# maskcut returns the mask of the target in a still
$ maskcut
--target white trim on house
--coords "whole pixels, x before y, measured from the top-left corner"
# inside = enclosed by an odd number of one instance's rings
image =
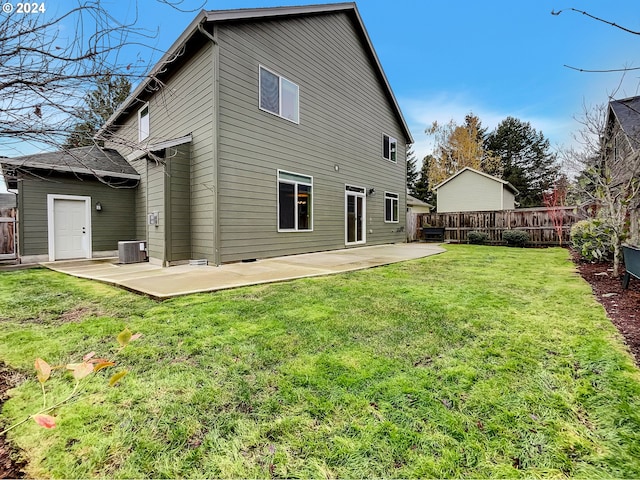
[[[344,206],[345,220],[345,245],[349,246],[353,245],[366,244],[366,233],[367,235],[366,226],[366,188],[347,184],[345,184],[345,202]],[[357,199],[355,204],[356,208],[356,240],[352,242],[348,242],[348,229],[349,225],[348,210],[348,196],[353,196],[356,198],[363,198],[362,205],[361,219],[362,239],[357,241]]]
[[[382,136],[382,156],[384,159],[393,163],[397,163],[398,145],[397,139],[387,134],[383,133]],[[385,152],[385,139],[388,139],[388,152]],[[388,153],[388,157],[384,155]]]
[[[261,64],[259,66],[258,78],[259,90],[259,109],[293,123],[300,124],[299,85],[295,83],[265,66]],[[278,110],[277,112],[263,106],[262,85],[262,70],[278,78]],[[283,115],[284,95],[285,90],[289,89],[291,86],[295,87],[295,106],[293,114],[293,118]]]
[[[384,223],[399,223],[400,212],[399,209],[399,194],[385,191],[384,194]],[[391,216],[391,220],[387,220],[387,199],[391,199],[391,210],[390,212]],[[393,220],[393,218],[395,212],[396,218],[397,219]],[[394,207],[394,202],[395,204],[395,210]]]
[[[48,235],[48,253],[49,261],[56,261],[55,221],[54,208],[56,200],[63,200],[80,201],[84,202],[85,207],[84,230],[83,250],[86,256],[80,258],[92,258],[92,237],[91,218],[92,208],[91,197],[87,196],[64,195],[56,194],[47,194],[47,201]]]
[[[280,169],[278,169],[277,172],[276,185],[277,199],[276,203],[277,223],[277,231],[284,233],[300,233],[313,232],[314,224],[314,199],[313,176],[302,174]],[[310,186],[310,210],[309,214],[310,218],[310,224],[308,229],[299,229],[299,219],[297,205],[294,214],[294,228],[292,229],[280,227],[280,183],[284,183],[294,185],[294,195],[297,203],[298,201],[298,185]],[[288,175],[295,177],[302,177],[298,180],[294,180],[289,178],[281,177],[281,174]],[[308,182],[303,181],[304,177],[311,180]]]
[[[139,109],[137,113],[138,123],[138,134],[139,142],[142,142],[150,136],[150,112],[149,103],[147,102]],[[146,108],[146,115],[143,116],[143,112]],[[145,120],[144,125],[143,122],[143,117]]]
[[[137,160],[146,155],[150,152],[161,150],[178,146],[187,143],[192,142],[193,138],[191,133],[185,136],[172,139],[166,140],[153,144],[149,145],[146,150],[135,150],[126,157],[126,160],[130,162]]]

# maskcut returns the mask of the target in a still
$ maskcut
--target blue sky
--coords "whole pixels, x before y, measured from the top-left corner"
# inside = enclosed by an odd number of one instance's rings
[[[571,143],[571,133],[579,126],[573,117],[580,114],[582,106],[606,102],[609,94],[621,98],[638,94],[640,71],[627,73],[624,79],[620,73],[601,74],[576,72],[567,68],[563,64],[592,69],[640,67],[640,38],[570,11],[554,16],[549,12],[572,6],[640,31],[640,6],[637,0],[617,0],[610,2],[555,0],[452,0],[360,0],[357,4],[366,27],[415,140],[414,150],[420,159],[430,151],[429,138],[423,130],[434,121],[445,122],[451,119],[461,122],[467,113],[474,112],[490,130],[508,115],[530,122],[548,138],[555,147]],[[197,0],[183,0],[179,7],[196,11],[182,13],[156,0],[137,0],[138,26],[152,30],[159,29],[159,36],[150,42],[160,50],[165,51],[184,30],[200,8],[219,9],[295,5],[321,2],[310,0],[209,0],[204,3]],[[135,3],[121,0],[103,0],[102,4],[121,20],[131,20],[135,13]],[[44,0],[59,9],[72,0]]]

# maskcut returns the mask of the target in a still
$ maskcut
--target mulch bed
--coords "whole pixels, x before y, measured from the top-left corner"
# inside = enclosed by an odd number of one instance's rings
[[[0,479],[24,478],[25,474],[22,471],[26,464],[18,459],[17,451],[5,440],[5,435],[0,436]],[[12,370],[0,362],[0,411],[5,400],[8,398],[7,391],[25,380],[23,376]]]
[[[580,261],[578,257],[574,252],[573,259],[581,276],[590,284],[597,299],[604,307],[609,317],[623,336],[628,347],[635,358],[637,364],[640,364],[640,281],[632,278],[628,289],[623,291],[620,279],[612,276],[610,265],[605,263],[591,263]],[[0,439],[0,479],[17,478],[24,478],[25,474],[21,471],[26,464],[17,460],[17,452],[5,440],[4,435]],[[0,363],[0,411],[6,398],[6,392],[22,380],[18,374]]]
[[[604,263],[591,263],[578,260],[578,256],[574,252],[573,259],[582,277],[590,284],[597,299],[604,307],[613,324],[618,328],[635,359],[637,365],[640,365],[640,281],[632,277],[627,291],[622,289],[621,278],[613,278],[610,264]],[[625,268],[621,267],[622,274]]]

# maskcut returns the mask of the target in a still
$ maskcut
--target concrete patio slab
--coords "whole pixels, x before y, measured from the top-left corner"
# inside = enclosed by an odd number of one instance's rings
[[[50,269],[77,277],[91,279],[118,286],[159,299],[164,299],[187,294],[207,292],[259,284],[286,281],[299,278],[319,276],[363,269],[424,257],[444,252],[444,248],[437,244],[412,243],[371,246],[289,256],[260,260],[255,262],[226,264],[217,267],[184,265],[165,268],[147,263],[125,264],[117,264],[117,258],[90,260],[49,262],[41,264]]]

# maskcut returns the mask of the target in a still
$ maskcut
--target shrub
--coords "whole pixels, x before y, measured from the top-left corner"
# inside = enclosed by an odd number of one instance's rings
[[[589,219],[576,222],[571,228],[570,235],[573,248],[585,259],[589,261],[593,261],[602,262],[610,259],[613,251],[613,246],[611,240],[611,228],[606,223],[599,219]]]
[[[505,243],[509,246],[520,247],[524,247],[529,242],[530,238],[528,233],[524,231],[520,230],[505,230],[502,234],[502,238]]]
[[[476,231],[470,231],[467,236],[469,244],[476,244],[480,245],[484,244],[489,240],[489,236],[486,232]]]

